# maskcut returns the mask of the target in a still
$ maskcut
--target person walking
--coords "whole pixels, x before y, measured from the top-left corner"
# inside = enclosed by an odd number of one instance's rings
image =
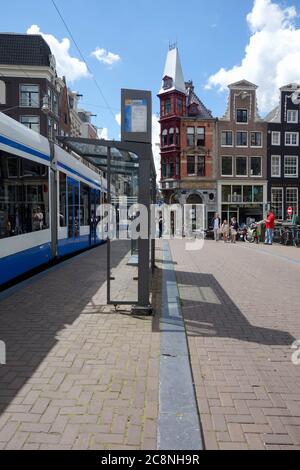
[[[224,220],[224,221],[221,228],[221,232],[223,235],[224,244],[228,242],[230,229],[229,224],[227,220]]]
[[[218,242],[220,238],[220,237],[221,220],[218,213],[216,213],[213,220],[214,241]]]
[[[266,232],[265,245],[271,245],[273,244],[273,240],[275,225],[275,216],[271,209],[268,213],[268,216],[266,220],[265,219]]]
[[[237,239],[238,230],[239,226],[236,218],[232,218],[231,223],[231,243],[235,244]]]

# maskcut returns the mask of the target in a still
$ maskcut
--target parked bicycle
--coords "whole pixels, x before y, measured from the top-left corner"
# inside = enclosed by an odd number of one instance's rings
[[[279,243],[285,246],[293,246],[299,248],[300,248],[300,228],[298,225],[297,227],[293,226],[279,226],[281,227],[276,227],[274,233],[274,241],[275,243]]]

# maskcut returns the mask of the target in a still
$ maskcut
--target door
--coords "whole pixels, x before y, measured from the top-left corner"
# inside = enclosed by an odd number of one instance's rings
[[[97,206],[100,193],[98,190],[90,188],[90,241],[91,245],[96,244],[97,240],[97,221],[98,223],[97,216]]]
[[[79,238],[80,234],[79,199],[80,183],[74,179],[67,177],[68,205],[68,238]]]

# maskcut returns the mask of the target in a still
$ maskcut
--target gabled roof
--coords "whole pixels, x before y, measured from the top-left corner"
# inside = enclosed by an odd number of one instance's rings
[[[163,79],[167,77],[171,78],[173,82],[171,87],[167,89],[164,88],[164,81],[158,94],[160,95],[167,92],[174,91],[178,91],[184,93],[186,92],[185,85],[179,53],[177,46],[169,49],[167,57],[164,71],[163,75]]]
[[[288,84],[280,88],[280,91],[295,91],[300,90],[300,84],[296,83],[292,83]]]
[[[243,80],[236,82],[229,85],[228,86],[229,89],[252,89],[256,90],[258,87],[258,86],[246,80]]]
[[[0,64],[5,65],[41,66],[50,66],[50,62],[51,52],[50,48],[42,36],[38,35],[17,34],[11,33],[0,33]]]
[[[203,103],[199,98],[194,91],[194,87],[192,82],[187,82],[186,84],[187,96],[187,105],[188,107],[192,105],[193,103],[197,104],[199,112],[198,113],[196,117],[204,119],[213,119],[213,117],[211,111],[207,109]]]
[[[270,112],[265,118],[264,120],[267,122],[280,122],[280,106],[278,106]]]

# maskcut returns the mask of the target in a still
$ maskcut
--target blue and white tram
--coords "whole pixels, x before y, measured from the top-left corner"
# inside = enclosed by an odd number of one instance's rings
[[[97,236],[97,208],[101,203],[101,187],[102,181],[100,173],[82,160],[66,152],[58,146],[50,144],[46,138],[20,124],[0,112],[0,286],[27,272],[56,259],[102,243]]]

